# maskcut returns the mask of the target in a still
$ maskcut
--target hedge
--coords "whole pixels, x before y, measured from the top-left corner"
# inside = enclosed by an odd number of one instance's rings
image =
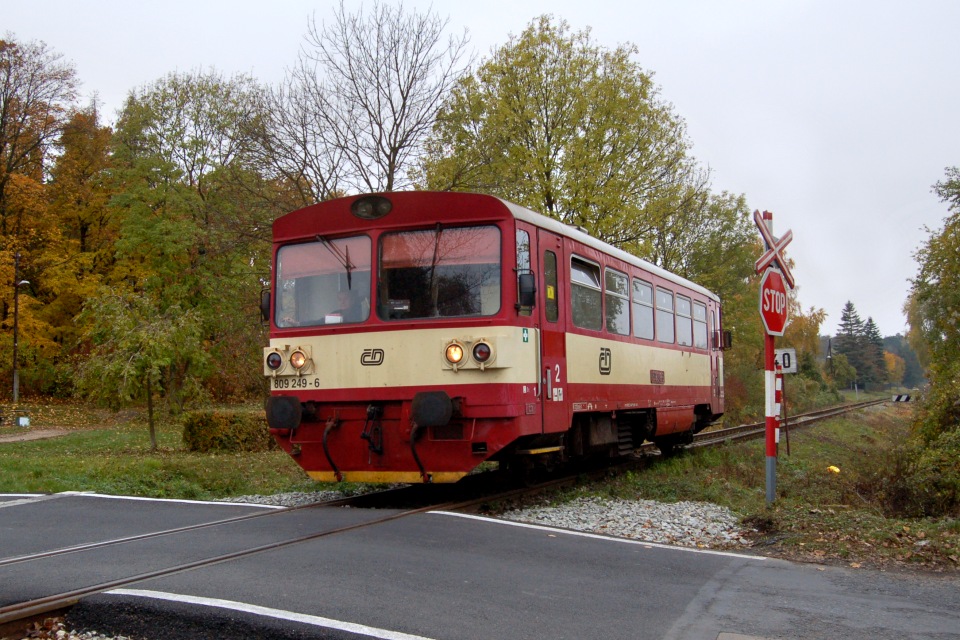
[[[183,418],[183,442],[190,451],[203,453],[212,452],[258,452],[276,448],[276,443],[271,435],[263,412],[251,410],[199,410],[188,412]]]

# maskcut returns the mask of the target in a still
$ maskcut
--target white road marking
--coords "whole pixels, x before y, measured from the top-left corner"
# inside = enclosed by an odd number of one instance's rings
[[[317,626],[339,630],[385,640],[432,640],[423,636],[414,635],[321,617],[222,599],[201,597],[147,590],[127,589],[115,589],[105,593],[109,595],[118,595],[148,598],[224,609]]]
[[[0,508],[10,507],[50,500],[62,497],[63,494],[5,494],[3,495],[19,497],[16,499],[8,501],[0,502]]]
[[[763,556],[757,556],[724,551],[670,545],[626,538],[620,538],[606,535],[583,532],[541,525],[493,518],[471,514],[443,511],[430,511],[429,514],[452,516],[504,525],[543,531],[553,534],[560,534],[607,541],[611,542],[642,546],[648,548],[666,549],[670,550],[761,561],[769,559]]]
[[[100,494],[93,492],[67,491],[54,495],[63,496],[81,496],[121,500],[172,503],[178,503],[200,505],[233,506],[253,507],[271,509],[286,509],[287,507],[272,505],[266,505],[242,502],[210,501],[178,499],[171,499],[131,496]]]

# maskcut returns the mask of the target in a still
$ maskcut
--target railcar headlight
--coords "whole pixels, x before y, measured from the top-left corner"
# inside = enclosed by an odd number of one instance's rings
[[[457,365],[460,364],[464,356],[464,349],[459,343],[453,342],[446,347],[445,352],[445,356],[448,362],[453,365]]]
[[[268,368],[275,371],[279,369],[283,366],[283,359],[280,353],[277,352],[273,352],[268,355],[266,359],[266,363]]]
[[[303,368],[306,364],[308,360],[307,356],[304,352],[300,350],[296,350],[291,354],[290,359],[291,366],[298,371]]]
[[[490,345],[485,342],[479,342],[474,345],[472,352],[474,359],[479,363],[483,364],[490,360],[492,353],[492,349]]]

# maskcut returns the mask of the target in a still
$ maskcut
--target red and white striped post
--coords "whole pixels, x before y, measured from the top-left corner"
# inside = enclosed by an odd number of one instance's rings
[[[776,471],[777,449],[779,430],[779,406],[776,396],[775,336],[767,332],[765,339],[765,438],[766,460],[766,501],[768,505],[775,501],[776,494]]]
[[[774,453],[778,458],[783,413],[784,381],[782,364],[776,359],[774,364],[775,370],[774,401],[773,412],[776,420],[774,433],[775,435],[774,439],[776,448]]]
[[[760,288],[760,312],[765,330],[765,432],[766,454],[766,504],[772,504],[776,496],[776,472],[777,446],[779,439],[779,421],[782,398],[782,373],[778,381],[775,351],[775,337],[783,334],[788,322],[788,289],[794,286],[793,277],[781,252],[793,238],[790,230],[779,239],[773,235],[772,213],[755,211],[754,218],[768,249],[755,265],[757,273],[763,273]]]

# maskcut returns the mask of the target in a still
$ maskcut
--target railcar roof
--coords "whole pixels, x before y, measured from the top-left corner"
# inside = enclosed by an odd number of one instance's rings
[[[571,226],[526,208],[503,199],[497,198],[510,210],[514,217],[562,236],[568,237],[572,239],[648,272],[659,277],[677,284],[708,297],[719,302],[719,297],[709,290],[697,284],[634,255],[615,247]]]

